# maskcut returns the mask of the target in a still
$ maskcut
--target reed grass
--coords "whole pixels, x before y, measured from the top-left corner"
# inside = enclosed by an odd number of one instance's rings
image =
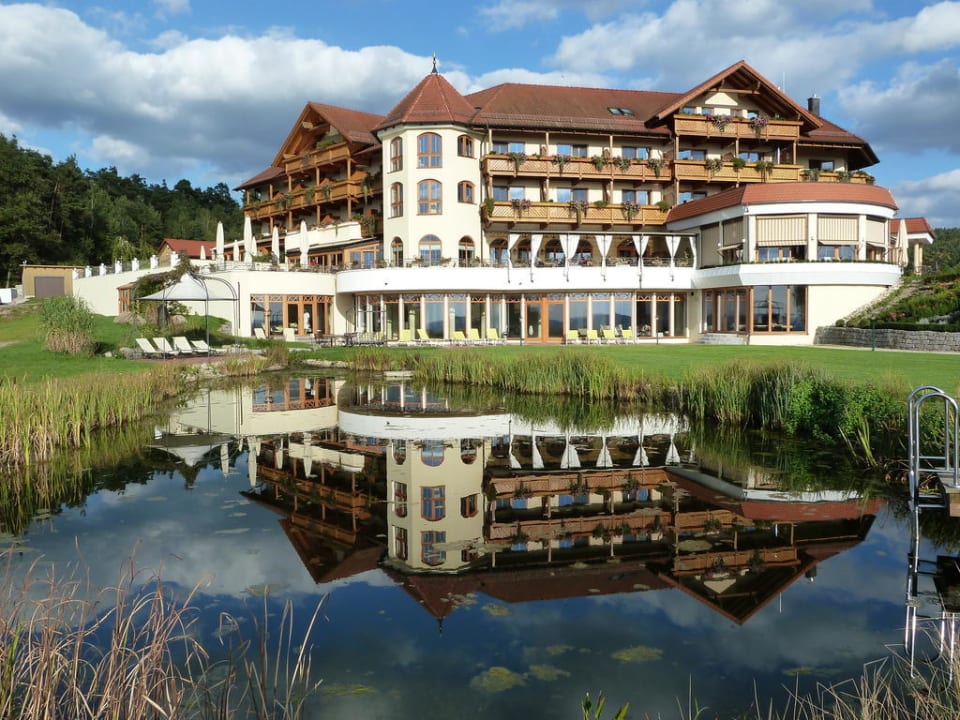
[[[295,634],[289,602],[276,626],[272,625],[265,599],[253,638],[240,638],[232,642],[226,661],[210,661],[219,648],[205,647],[196,637],[199,584],[182,597],[157,574],[137,567],[131,556],[114,586],[100,590],[92,589],[75,567],[64,575],[41,575],[36,564],[19,580],[8,563],[0,597],[0,717],[21,719],[182,718],[224,719],[245,717],[294,719],[303,717],[306,701],[314,695],[318,684],[310,680],[310,640],[322,602],[318,604],[304,634]],[[222,614],[221,625],[231,629],[223,635],[239,634],[241,620]]]
[[[117,426],[158,412],[170,398],[177,394],[181,384],[174,368],[159,366],[155,372],[136,376],[118,376],[103,374],[84,376],[67,383],[51,379],[37,383],[0,382],[0,462],[0,466],[24,466],[49,460],[57,448],[68,447],[75,448],[88,445],[94,431]]]

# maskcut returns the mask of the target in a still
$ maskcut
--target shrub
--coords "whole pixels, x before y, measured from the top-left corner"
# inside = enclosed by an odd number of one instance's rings
[[[94,321],[93,314],[83,300],[70,296],[62,296],[47,299],[41,308],[40,323],[46,334],[45,345],[48,350],[76,355],[92,355],[94,347],[93,331]]]

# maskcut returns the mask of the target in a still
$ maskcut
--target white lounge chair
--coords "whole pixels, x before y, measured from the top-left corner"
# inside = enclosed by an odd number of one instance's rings
[[[144,357],[162,357],[162,353],[152,344],[148,338],[138,337],[136,340],[137,346]]]
[[[187,336],[174,336],[172,339],[173,346],[181,355],[192,355],[197,352],[186,337]]]
[[[226,350],[222,348],[211,348],[205,340],[195,340],[190,342],[196,352],[202,354],[222,354],[226,352]]]
[[[487,328],[487,339],[488,343],[493,344],[505,344],[505,338],[500,337],[499,331],[495,328]]]
[[[153,339],[159,351],[165,356],[177,356],[182,353],[168,341],[166,337],[158,337]]]

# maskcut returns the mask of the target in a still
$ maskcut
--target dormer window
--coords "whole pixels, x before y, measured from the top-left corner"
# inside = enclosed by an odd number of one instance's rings
[[[631,109],[622,107],[608,107],[608,111],[614,115],[629,116],[634,116],[635,114]]]

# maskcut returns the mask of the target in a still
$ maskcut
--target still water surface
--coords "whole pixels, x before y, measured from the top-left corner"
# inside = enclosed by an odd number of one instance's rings
[[[570,427],[499,410],[494,402],[478,410],[402,382],[357,387],[335,379],[312,377],[241,389],[205,391],[171,415],[142,454],[159,469],[133,474],[125,463],[111,471],[111,487],[29,525],[20,561],[63,566],[81,559],[96,587],[112,585],[129,555],[185,591],[201,582],[199,636],[216,648],[219,612],[255,619],[265,591],[273,614],[291,599],[301,628],[321,597],[328,596],[315,640],[313,674],[324,681],[314,716],[384,718],[576,717],[584,693],[604,692],[612,706],[630,702],[632,716],[677,717],[691,687],[700,705],[725,714],[749,707],[755,694],[782,704],[785,690],[848,678],[902,640],[904,572],[910,531],[882,502],[841,491],[783,492],[762,468],[732,468],[699,453],[682,419],[657,414],[623,415],[599,427]]]

